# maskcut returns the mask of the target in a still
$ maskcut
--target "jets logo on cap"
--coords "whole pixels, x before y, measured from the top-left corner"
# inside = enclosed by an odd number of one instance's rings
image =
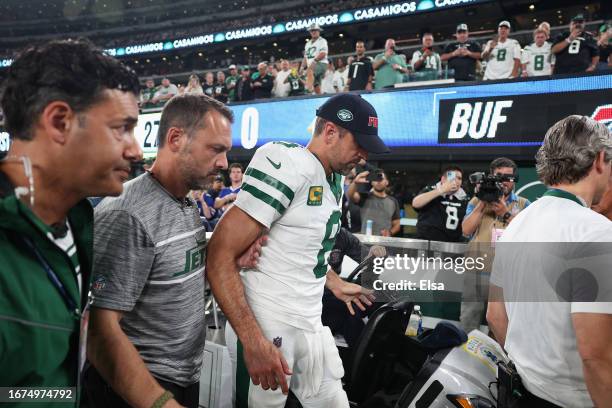
[[[346,109],[341,109],[341,110],[337,112],[337,116],[340,120],[345,122],[349,122],[353,120],[353,113]]]
[[[371,127],[378,128],[378,118],[376,117],[370,116],[368,120],[368,126]]]

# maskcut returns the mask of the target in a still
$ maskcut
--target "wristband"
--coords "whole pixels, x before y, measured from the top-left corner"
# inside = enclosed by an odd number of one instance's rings
[[[165,390],[163,394],[155,401],[151,407],[152,408],[161,408],[170,400],[174,398],[174,395],[169,391]]]

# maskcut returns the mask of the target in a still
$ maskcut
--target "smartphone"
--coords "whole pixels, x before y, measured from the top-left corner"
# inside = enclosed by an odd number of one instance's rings
[[[456,179],[456,175],[455,171],[448,171],[446,175],[447,180],[450,181],[454,181]]]

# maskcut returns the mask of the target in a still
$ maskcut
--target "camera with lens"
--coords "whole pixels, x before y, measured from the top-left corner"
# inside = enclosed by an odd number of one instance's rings
[[[477,172],[469,175],[469,180],[471,184],[478,187],[476,194],[477,198],[484,202],[490,203],[497,202],[504,195],[502,182],[509,181],[517,181],[517,177],[513,175],[496,175],[486,174],[483,172]]]

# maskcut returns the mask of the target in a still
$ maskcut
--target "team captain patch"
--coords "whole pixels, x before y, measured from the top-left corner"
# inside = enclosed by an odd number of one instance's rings
[[[323,187],[321,186],[311,186],[309,190],[307,205],[312,206],[320,206],[322,205],[323,195]]]

